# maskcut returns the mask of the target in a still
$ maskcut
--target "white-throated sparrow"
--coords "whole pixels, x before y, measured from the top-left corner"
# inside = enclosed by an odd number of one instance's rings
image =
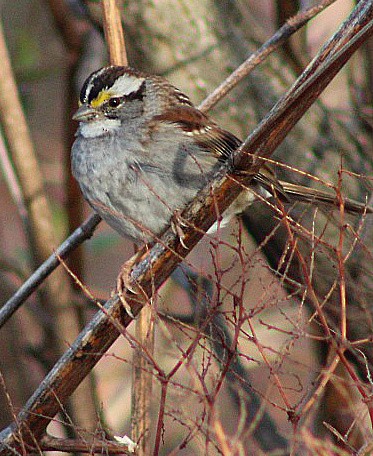
[[[193,105],[189,98],[162,77],[145,74],[128,67],[110,66],[98,70],[88,77],[81,91],[80,100],[81,105],[74,116],[79,125],[72,151],[72,171],[89,203],[109,225],[122,235],[138,243],[151,241],[166,228],[176,211],[183,209],[209,181],[220,165],[242,143],[234,135],[222,129]],[[264,166],[262,171],[251,182],[256,191],[269,196],[274,190],[285,198],[338,205],[336,197],[325,192],[293,184],[278,181]],[[246,190],[238,205],[242,209],[254,199],[254,195]],[[365,205],[348,200],[346,204],[346,210],[362,212]]]

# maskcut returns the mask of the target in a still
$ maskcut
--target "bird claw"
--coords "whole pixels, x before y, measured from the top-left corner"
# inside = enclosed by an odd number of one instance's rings
[[[117,292],[120,300],[127,313],[132,319],[136,318],[133,313],[131,308],[125,298],[125,295],[128,291],[134,294],[139,294],[139,289],[135,289],[135,284],[131,276],[132,269],[138,258],[138,255],[136,255],[124,263],[121,268],[120,272],[117,278],[116,285]]]
[[[126,300],[122,290],[120,289],[118,289],[118,293],[119,299],[123,306],[127,314],[128,314],[131,319],[135,320],[136,318],[132,311],[131,307],[130,306]]]
[[[183,231],[182,227],[186,227],[187,225],[183,220],[180,215],[180,211],[175,211],[171,220],[171,227],[174,234],[178,236],[180,242],[183,248],[187,250],[189,249],[185,242],[184,243],[185,234]]]

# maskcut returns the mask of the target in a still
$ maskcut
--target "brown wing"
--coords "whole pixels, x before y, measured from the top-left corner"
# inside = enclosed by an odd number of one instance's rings
[[[223,162],[229,158],[234,150],[240,146],[241,142],[238,138],[229,132],[220,128],[218,125],[196,108],[191,106],[177,106],[156,117],[156,120],[176,124],[184,131],[186,136],[193,136],[194,140],[210,155]],[[272,171],[265,164],[256,176],[252,179],[259,184],[271,194],[279,196],[286,201],[288,201],[286,193]]]
[[[238,138],[229,132],[222,129],[206,115],[191,105],[182,104],[173,107],[163,114],[156,116],[155,121],[161,121],[176,124],[184,131],[186,136],[193,136],[194,140],[206,151],[206,160],[209,157],[217,159],[223,162],[229,158],[233,151],[239,147],[241,142]],[[325,203],[331,205],[338,206],[338,202],[334,195],[321,191],[286,182],[280,182],[276,177],[270,167],[264,164],[257,175],[253,176],[253,181],[257,183],[269,192],[271,195],[276,196],[287,202],[294,200],[317,203]],[[362,213],[365,209],[368,213],[373,211],[372,208],[368,207],[361,203],[346,199],[345,204],[346,210],[350,212],[357,212]]]
[[[184,131],[186,136],[193,136],[194,140],[204,149],[220,161],[225,161],[231,154],[242,143],[239,139],[229,132],[222,129],[214,122],[195,107],[189,106],[177,106],[160,115],[156,116],[155,120],[176,124]]]

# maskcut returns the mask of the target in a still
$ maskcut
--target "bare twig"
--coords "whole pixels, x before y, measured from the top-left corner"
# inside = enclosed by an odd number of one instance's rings
[[[105,304],[106,313],[100,312],[96,315],[40,386],[18,417],[17,423],[8,428],[1,433],[0,455],[9,453],[9,448],[18,448],[20,433],[24,442],[32,443],[45,433],[45,428],[67,398],[120,334],[113,326],[107,315],[121,320],[126,327],[132,320],[125,312],[116,296]],[[246,141],[240,151],[264,151],[269,156],[291,128],[359,46],[371,35],[373,27],[373,6],[371,1],[361,0],[345,23],[327,44],[314,60],[310,67],[277,106]],[[172,272],[180,261],[200,239],[216,218],[216,203],[223,210],[232,202],[242,189],[226,174],[230,169],[228,163],[206,189],[202,190],[190,206],[181,215],[191,224],[184,231],[185,236],[184,241],[189,249],[185,249],[170,228],[153,247],[134,268],[132,278],[140,285],[145,295],[126,295],[134,315],[138,314],[144,303]],[[241,157],[238,152],[235,158],[242,165],[249,163],[248,171],[252,174],[261,166],[258,159],[254,165],[250,165],[251,159]],[[242,178],[243,185],[250,180],[249,174]]]
[[[85,240],[91,237],[97,225],[100,223],[101,219],[96,213],[90,217],[65,240],[58,248],[22,285],[17,291],[0,309],[0,329],[4,324],[22,304],[37,288],[60,264],[58,257],[65,258]]]
[[[290,37],[290,39],[282,45],[281,53],[293,68],[296,74],[300,74],[304,67],[303,61],[301,51],[302,47],[302,43],[306,43],[303,38],[307,30],[303,29],[301,33],[296,36]],[[299,0],[294,1],[292,0],[275,0],[276,16],[276,25],[279,27],[283,25],[288,20],[297,14],[301,3]]]
[[[123,31],[120,16],[120,12],[117,5],[116,0],[102,0],[102,4],[105,36],[109,49],[110,60],[113,65],[127,65],[127,58],[125,48],[125,43]]]
[[[53,250],[59,243],[56,238],[52,218],[52,212],[48,202],[41,171],[18,94],[2,28],[0,25],[0,58],[2,63],[0,69],[0,117],[4,133],[23,195],[29,217],[29,230],[25,232],[29,236],[30,252],[34,267],[47,259]],[[49,347],[49,356],[48,361],[52,366],[60,354],[65,348],[63,341],[76,337],[80,330],[75,319],[60,313],[61,308],[65,308],[70,299],[70,283],[63,270],[58,270],[54,278],[47,278],[45,292],[39,294],[40,301],[43,306],[48,308],[48,312],[53,315],[44,333]]]
[[[2,28],[0,28],[0,56],[2,64],[0,70],[0,114],[2,123],[12,156],[29,213],[30,223],[31,242],[36,262],[46,259],[57,244],[53,234],[52,214],[47,201],[41,173],[23,112],[21,106],[13,76]],[[62,288],[69,289],[65,274],[59,273],[53,282],[49,282],[49,290],[55,305],[60,301],[63,295]]]
[[[0,160],[1,166],[3,170],[4,176],[6,182],[10,193],[16,205],[25,230],[30,236],[30,223],[27,210],[20,186],[16,175],[11,164],[2,135],[0,135]]]
[[[206,328],[216,359],[220,366],[222,373],[222,377],[227,379],[228,390],[237,411],[239,408],[241,399],[240,394],[244,391],[245,400],[248,404],[244,428],[246,432],[252,432],[261,449],[267,453],[281,449],[285,450],[288,446],[288,441],[279,432],[272,418],[263,406],[260,400],[251,387],[247,372],[238,355],[233,342],[225,320],[220,312],[216,312],[211,309],[211,304],[213,293],[211,282],[200,277],[192,271],[188,269],[187,276],[183,273],[175,273],[173,277],[187,290],[193,308],[192,313],[193,323],[205,322],[208,317],[213,321]],[[200,281],[204,294],[196,293],[196,287],[189,285]],[[235,323],[238,329],[237,336],[240,328],[240,323]],[[227,362],[228,358],[232,361]]]
[[[59,451],[71,453],[104,454],[120,454],[131,455],[135,453],[135,451],[127,445],[121,444],[117,442],[108,440],[106,439],[102,441],[96,437],[92,441],[82,440],[56,438],[46,434],[40,441],[40,449],[44,451]]]
[[[136,336],[137,342],[133,351],[132,384],[132,399],[131,416],[132,438],[138,445],[138,452],[139,456],[148,456],[150,447],[150,414],[151,396],[153,377],[149,362],[143,352],[145,348],[148,353],[153,353],[154,347],[154,325],[151,308],[150,306],[146,306],[140,314],[136,322]],[[120,16],[120,12],[115,0],[102,0],[102,4],[104,23],[104,30],[107,43],[109,50],[110,62],[115,65],[127,65],[127,57],[123,30]]]
[[[52,218],[43,185],[43,180],[24,115],[21,106],[10,63],[2,28],[0,28],[0,56],[2,63],[0,71],[0,88],[1,92],[0,105],[1,120],[18,175],[20,183],[30,216],[32,237],[32,243],[36,249],[35,253],[39,259],[45,259],[56,244],[53,238]]]
[[[244,62],[219,86],[200,104],[200,109],[204,111],[208,111],[222,98],[226,95],[244,78],[258,65],[262,62],[273,52],[284,44],[289,37],[302,27],[310,20],[337,0],[324,0],[319,4],[301,12],[292,18],[287,20],[287,22],[265,43]]]
[[[77,71],[81,64],[84,51],[87,34],[92,26],[86,21],[78,18],[73,13],[71,6],[65,0],[47,0],[55,25],[61,36],[63,41],[67,56],[67,67],[64,73],[66,84],[65,93],[63,98],[64,104],[64,115],[63,121],[65,126],[64,143],[64,151],[65,159],[63,160],[64,184],[64,192],[66,200],[66,209],[68,233],[74,231],[84,220],[84,207],[83,198],[79,188],[78,184],[71,174],[71,162],[70,153],[72,144],[75,139],[76,123],[72,118],[73,114],[78,107],[78,99],[75,86]],[[79,276],[83,276],[84,266],[84,261],[83,248],[74,250],[69,258],[69,262],[74,265],[74,270]]]
[[[133,350],[132,385],[132,399],[131,416],[132,438],[138,445],[138,454],[143,456],[150,455],[150,412],[152,401],[152,391],[153,375],[151,365],[143,352],[145,348],[147,353],[153,354],[154,350],[154,324],[151,306],[145,306],[136,321],[135,337],[137,342]]]

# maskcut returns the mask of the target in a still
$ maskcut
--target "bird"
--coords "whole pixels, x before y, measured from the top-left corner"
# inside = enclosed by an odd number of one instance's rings
[[[86,80],[80,92],[79,107],[73,117],[79,123],[71,154],[72,172],[85,198],[95,211],[119,234],[139,245],[156,240],[169,225],[175,215],[184,208],[211,179],[222,165],[242,143],[235,135],[222,128],[209,117],[194,106],[189,97],[161,76],[148,74],[130,67],[113,65],[104,67],[92,73]],[[337,196],[331,193],[288,182],[278,180],[270,168],[265,164],[252,180],[250,189],[243,192],[233,204],[233,214],[241,212],[256,199],[258,194],[265,198],[275,196],[285,201],[299,201],[339,207]],[[361,213],[373,211],[364,204],[345,198],[345,211]],[[228,211],[224,214],[228,220],[233,215]]]

